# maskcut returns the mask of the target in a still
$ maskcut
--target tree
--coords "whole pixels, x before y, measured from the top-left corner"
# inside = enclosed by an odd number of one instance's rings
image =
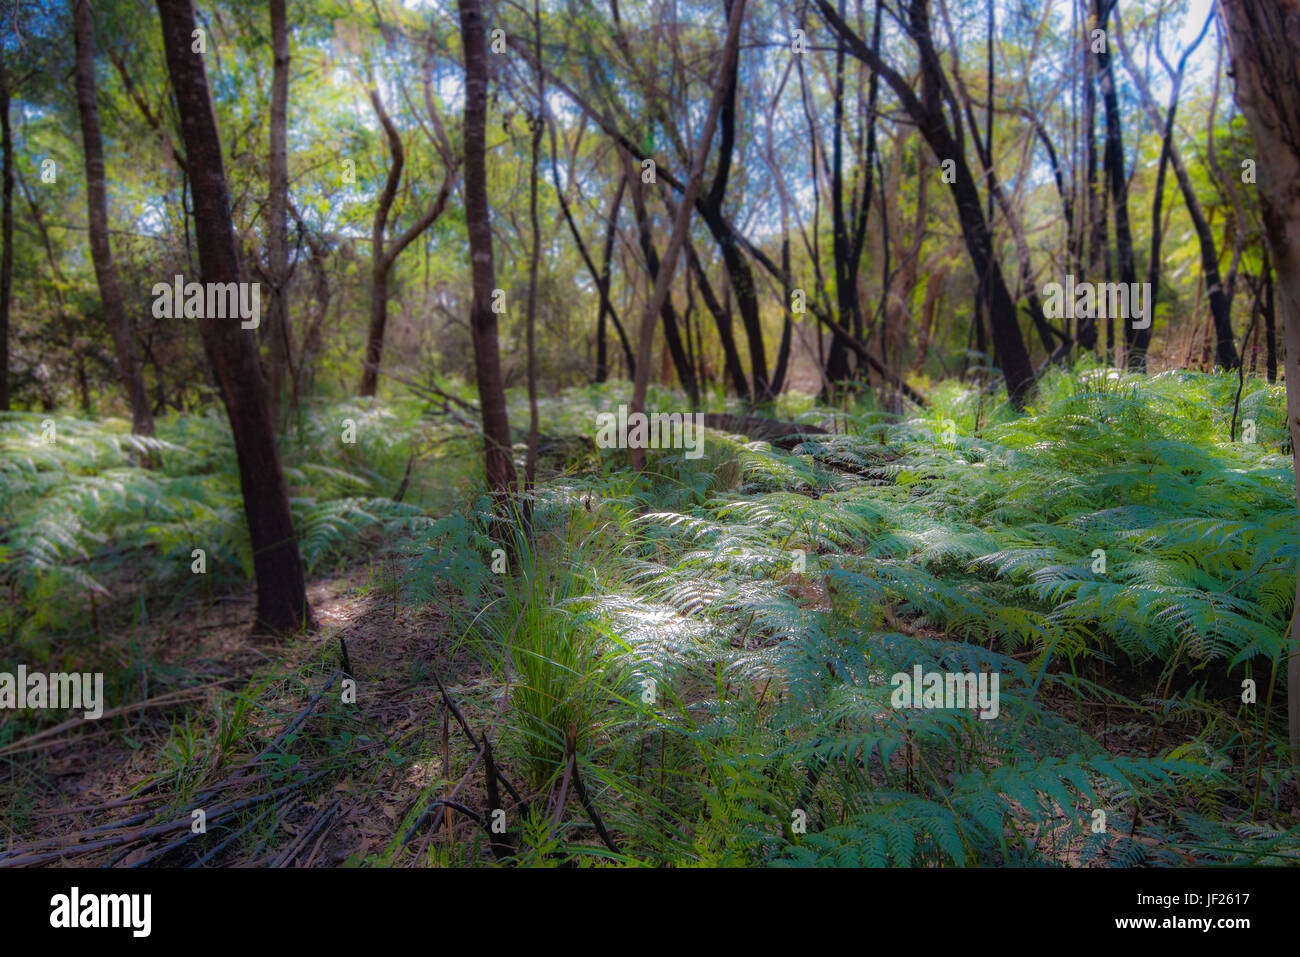
[[[133,433],[153,436],[154,426],[143,377],[137,358],[131,324],[127,315],[109,240],[105,165],[96,94],[93,20],[88,0],[78,0],[75,7],[76,91],[86,169],[89,237],[94,267],[105,320],[113,339],[119,376],[132,411]],[[12,180],[7,176],[6,195],[12,192]],[[8,218],[9,201],[6,197],[5,207]],[[6,147],[6,163],[9,151]]]
[[[486,37],[481,0],[458,0],[465,69],[464,158],[464,194],[472,277],[471,326],[484,439],[486,483],[500,510],[504,510],[515,489],[516,479],[499,352],[497,321],[492,306],[495,286],[490,207],[487,190],[486,165],[486,139],[488,71]]]
[[[638,346],[637,369],[629,415],[644,411],[649,378],[650,360],[656,316],[665,301],[689,226],[691,209],[700,188],[711,141],[725,100],[734,97],[734,63],[737,56],[740,27],[744,12],[745,0],[731,0],[727,35],[724,44],[721,64],[715,81],[713,93],[683,196],[676,212],[674,224],[641,318]],[[644,446],[632,449],[634,466],[638,471],[644,469],[646,457]],[[726,178],[720,172],[715,183]]]
[[[257,587],[256,630],[278,632],[315,625],[305,593],[304,576],[263,375],[253,334],[237,322],[206,315],[199,319],[200,334],[229,419],[237,455],[243,503],[251,541]],[[196,241],[203,283],[238,283],[241,277],[218,130],[202,54],[197,51],[204,34],[196,27],[192,0],[157,0],[167,65],[181,125],[194,202]]]
[[[1265,234],[1275,271],[1275,289],[1282,313],[1288,417],[1294,467],[1300,475],[1300,0],[1219,0],[1236,79],[1236,100],[1252,131],[1258,156],[1258,183]],[[1293,764],[1300,769],[1300,579],[1290,631],[1291,645],[1288,657],[1289,733]]]
[[[849,51],[885,80],[940,162],[952,162],[952,191],[962,233],[977,276],[984,278],[994,350],[1005,376],[1010,400],[1015,408],[1022,409],[1036,381],[1016,315],[1015,305],[996,260],[992,232],[981,205],[978,189],[960,141],[954,134],[944,111],[944,99],[950,97],[949,86],[937,53],[930,24],[928,0],[910,0],[905,30],[919,51],[922,81],[920,98],[912,89],[913,84],[872,50],[835,11],[826,0],[814,0],[824,19],[846,43]]]
[[[453,186],[455,171],[454,165],[449,164],[438,193],[426,211],[390,244],[386,244],[385,235],[388,221],[405,165],[405,151],[400,133],[386,111],[376,84],[369,92],[370,101],[386,137],[391,159],[384,188],[375,211],[372,226],[371,306],[366,354],[359,391],[361,396],[373,396],[376,390],[384,342],[387,317],[388,279],[397,258],[413,241],[436,222],[445,209]]]
[[[287,296],[287,285],[289,276],[286,219],[288,180],[286,135],[290,61],[289,38],[284,0],[270,0],[269,7],[272,41],[273,66],[270,117],[270,149],[268,179],[267,230],[268,273],[271,289],[266,335],[268,339],[266,369],[270,412],[273,423],[280,426],[285,370],[292,372]]]

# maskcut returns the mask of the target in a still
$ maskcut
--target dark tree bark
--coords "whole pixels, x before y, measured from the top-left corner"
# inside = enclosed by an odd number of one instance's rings
[[[464,194],[472,273],[473,295],[471,310],[471,324],[485,448],[485,471],[487,485],[501,511],[507,508],[516,486],[510,432],[499,355],[497,320],[490,306],[495,282],[490,215],[486,175],[486,138],[488,73],[486,37],[481,0],[457,0],[466,74],[466,100],[464,118]]]
[[[136,352],[130,321],[126,313],[109,240],[104,156],[97,104],[94,70],[95,64],[93,18],[88,0],[78,0],[75,10],[76,88],[86,166],[89,240],[105,321],[113,339],[119,376],[132,410],[133,433],[153,436],[154,424]],[[12,191],[12,179],[7,177],[5,185],[5,210],[9,216],[9,197]]]
[[[1086,161],[1085,181],[1086,251],[1087,279],[1097,281],[1105,266],[1108,230],[1104,189],[1097,183],[1099,168],[1096,145],[1096,61],[1090,53],[1085,53],[1083,75],[1084,108],[1083,127]],[[1081,347],[1091,352],[1097,349],[1099,337],[1095,316],[1078,318],[1076,335]]]
[[[695,275],[699,291],[706,308],[714,318],[723,352],[725,369],[739,399],[749,399],[750,389],[736,345],[730,314],[719,301],[691,242],[687,240],[685,247],[689,266]]]
[[[287,299],[288,259],[286,211],[288,190],[287,152],[286,141],[290,59],[289,36],[286,19],[285,0],[269,0],[273,56],[267,220],[268,258],[270,293],[266,335],[268,340],[266,367],[270,415],[278,429],[283,421],[281,414],[286,370],[292,371],[290,334]],[[297,403],[296,377],[294,377],[293,403]]]
[[[736,98],[738,81],[739,56],[730,61],[723,91],[724,96],[718,121],[719,133],[718,161],[714,178],[708,191],[700,196],[698,205],[701,217],[718,244],[737,304],[747,340],[754,397],[757,402],[766,402],[772,397],[755,282],[751,268],[741,250],[737,237],[722,213],[722,209],[732,163],[735,143]],[[724,0],[724,7],[729,16],[736,0]]]
[[[1109,32],[1102,50],[1096,54],[1098,73],[1106,119],[1104,166],[1108,181],[1115,218],[1116,249],[1121,283],[1130,284],[1137,282],[1136,267],[1127,204],[1127,177],[1125,173],[1122,128],[1113,63],[1109,51]],[[1099,29],[1108,30],[1110,17],[1119,0],[1095,0],[1094,12]],[[1130,320],[1126,318],[1124,328],[1125,350],[1131,350],[1135,333]],[[1111,340],[1114,317],[1108,315],[1108,344]]]
[[[207,316],[199,320],[201,337],[228,414],[238,460],[242,496],[252,546],[257,588],[256,628],[260,631],[282,632],[315,625],[305,594],[303,567],[294,529],[255,338],[236,321]],[[195,18],[191,0],[158,0],[167,65],[178,111],[194,198],[196,236],[203,283],[238,283],[241,277],[218,130],[202,56],[191,49]]]

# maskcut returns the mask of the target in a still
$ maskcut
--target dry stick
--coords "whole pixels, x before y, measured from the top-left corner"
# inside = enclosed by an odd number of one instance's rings
[[[13,867],[44,863],[61,859],[66,856],[114,847],[129,841],[145,840],[187,827],[191,824],[189,817],[181,820],[146,828],[83,845],[75,845],[40,854],[3,861],[4,866]],[[252,797],[215,810],[207,816],[210,821],[269,799],[281,796],[299,788],[325,773],[321,771],[309,777],[266,794]],[[187,841],[195,835],[187,833],[183,839],[168,847],[164,851]]]
[[[201,857],[186,866],[188,868],[199,868],[214,858],[229,845],[248,831],[258,822],[255,817],[242,827],[234,831],[216,846]]]
[[[430,806],[412,826],[403,840],[402,844],[403,848],[414,838],[419,827],[434,807],[439,808],[430,828],[430,836],[436,833],[446,806],[460,807],[451,803],[449,799],[454,797],[461,789],[482,760],[482,753],[480,752],[471,763],[457,785],[453,788],[447,799],[440,799]]]
[[[746,0],[732,0],[732,7],[722,58],[714,83],[713,93],[688,180],[651,294],[645,305],[640,322],[640,335],[633,393],[629,414],[643,413],[648,388],[654,332],[688,231],[691,212],[700,187],[720,111],[728,92],[727,78],[738,51],[739,34]],[[646,457],[644,448],[634,448],[633,465],[638,472],[645,468]]]
[[[98,720],[143,709],[177,703],[189,697],[196,696],[196,692],[207,691],[232,679],[223,679],[210,684],[183,689],[108,710],[103,712]],[[36,742],[82,724],[89,720],[84,718],[73,718],[52,727],[16,741],[0,749],[0,756],[34,750]]]
[[[296,855],[329,820],[339,808],[341,801],[336,799],[333,803],[320,809],[301,833],[290,844],[269,867],[275,868],[286,867]]]
[[[223,780],[201,792],[192,799],[191,804],[198,805],[208,798],[236,783],[246,783],[262,779],[266,775],[258,775],[250,778],[239,776],[254,767],[271,751],[280,745],[289,734],[303,723],[324,694],[339,676],[340,672],[336,670],[309,702],[307,706],[260,752],[252,759],[235,769]],[[145,812],[126,820],[99,826],[83,833],[93,833],[129,826],[154,816],[154,812]]]
[[[462,713],[451,700],[436,671],[432,671],[433,676],[448,708],[455,717],[475,749],[482,753],[487,745],[486,736],[481,743],[473,733]],[[490,751],[486,756],[492,773],[506,788],[519,806],[524,803],[518,792],[505,776],[500,773],[491,762]]]
[[[606,829],[603,822],[588,795],[575,760],[573,776],[574,783],[579,799],[605,845],[615,854],[620,854],[621,850]]]
[[[576,754],[570,751],[559,793],[555,802],[555,812],[552,819],[551,826],[552,831],[558,829],[564,806],[570,779],[575,766]]]
[[[259,795],[237,802],[224,808],[218,808],[206,816],[206,820],[216,820],[249,806],[272,798],[276,798],[300,789],[312,781],[324,775],[327,771],[321,770],[297,782],[293,782],[265,795]],[[133,862],[129,866],[133,868],[141,867],[154,860],[164,857],[197,836],[193,831],[187,830],[183,835],[166,845]],[[184,827],[191,822],[184,818],[171,828]]]

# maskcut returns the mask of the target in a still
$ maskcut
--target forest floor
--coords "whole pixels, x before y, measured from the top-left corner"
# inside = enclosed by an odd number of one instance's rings
[[[1047,381],[1041,406],[1022,417],[984,410],[979,392],[949,390],[923,418],[856,409],[844,433],[812,438],[792,452],[711,431],[702,460],[659,455],[647,480],[582,452],[538,483],[535,544],[517,544],[515,570],[495,568],[501,529],[475,507],[441,498],[462,455],[417,463],[408,504],[348,494],[361,480],[390,496],[413,449],[428,441],[421,418],[368,405],[369,449],[329,445],[333,409],[288,457],[317,630],[272,641],[248,637],[254,593],[238,572],[239,541],[223,541],[237,488],[210,461],[221,435],[173,435],[167,475],[107,467],[99,433],[0,474],[9,484],[33,482],[39,508],[10,538],[41,574],[10,580],[8,657],[96,663],[114,682],[101,723],[0,716],[0,801],[7,809],[0,865],[409,866],[484,864],[827,864],[1100,866],[1300,862],[1300,793],[1285,764],[1284,685],[1277,678],[1296,575],[1293,480],[1281,448],[1285,419],[1280,388],[1252,385],[1237,407],[1234,381],[1190,374],[1099,379],[1087,370]],[[914,669],[1002,675],[1000,717],[986,722],[972,711],[899,709],[887,678]],[[87,503],[77,557],[55,564],[47,529]],[[593,397],[557,397],[548,432],[581,434]],[[209,543],[209,575],[189,574],[192,542]],[[1236,418],[1257,426],[1256,444],[1229,439]]]

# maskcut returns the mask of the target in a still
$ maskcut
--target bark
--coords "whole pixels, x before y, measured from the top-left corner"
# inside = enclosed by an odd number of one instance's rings
[[[486,172],[486,141],[488,72],[486,34],[481,0],[457,0],[466,74],[466,97],[464,117],[464,193],[473,287],[471,326],[484,439],[486,482],[500,513],[507,509],[516,485],[506,401],[500,365],[497,321],[491,303],[495,282],[490,212]]]
[[[1258,186],[1266,237],[1275,274],[1275,290],[1282,314],[1289,427],[1294,465],[1300,473],[1300,0],[1219,0],[1235,74],[1237,102],[1252,132],[1258,156]],[[1300,584],[1299,580],[1287,654],[1288,724],[1293,765],[1300,768]]]
[[[1109,51],[1109,33],[1102,52],[1096,54],[1098,73],[1106,119],[1104,166],[1108,181],[1115,214],[1115,231],[1120,281],[1126,284],[1136,283],[1137,277],[1127,203],[1127,178],[1125,174],[1122,129],[1113,63]],[[1110,17],[1119,0],[1095,0],[1095,12],[1099,29],[1108,30]],[[1135,331],[1132,327],[1132,322],[1126,319],[1124,329],[1125,350],[1131,350]],[[1113,316],[1108,316],[1108,343],[1113,337]]]
[[[88,0],[78,0],[75,10],[76,90],[86,167],[89,241],[105,322],[113,339],[119,377],[132,411],[133,432],[142,435],[154,435],[153,419],[137,357],[130,320],[127,315],[109,240],[105,165],[94,74],[95,60],[93,18]],[[9,200],[12,190],[12,179],[7,176],[5,184],[5,215],[10,217]]]
[[[203,343],[227,411],[237,455],[243,502],[250,535],[257,586],[256,629],[275,632],[315,626],[305,593],[303,570],[268,403],[268,397],[253,333],[236,320],[206,316],[198,320]],[[200,271],[203,283],[238,283],[241,278],[217,124],[202,56],[192,50],[192,34],[196,27],[191,0],[157,0],[167,65],[176,101],[192,185]]]
[[[749,385],[736,347],[730,314],[718,300],[692,244],[687,239],[686,250],[689,265],[696,278],[701,297],[710,313],[714,318],[723,352],[725,369],[731,380],[737,396],[742,399],[748,399],[750,394]]]

